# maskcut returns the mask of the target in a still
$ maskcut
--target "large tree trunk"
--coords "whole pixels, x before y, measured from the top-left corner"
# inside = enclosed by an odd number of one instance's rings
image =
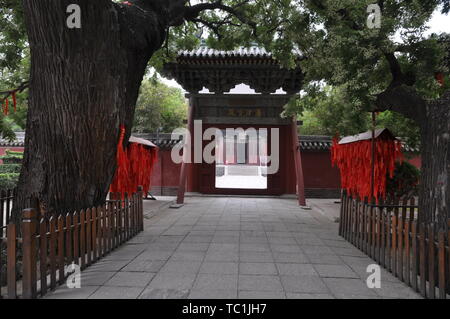
[[[165,25],[153,11],[142,11],[137,8],[115,4],[108,0],[23,0],[31,53],[31,67],[30,92],[23,165],[18,187],[18,195],[14,203],[14,215],[17,221],[25,207],[36,202],[50,214],[58,214],[102,204],[105,200],[116,168],[116,153],[120,125],[125,125],[128,137],[130,133],[138,91],[149,59],[156,50],[161,47],[165,37]],[[74,3],[81,7],[81,29],[68,29],[66,7]]]
[[[380,109],[391,109],[400,113],[414,120],[420,125],[421,133],[421,156],[422,160],[420,192],[419,195],[419,222],[424,223],[428,225],[433,223],[436,231],[445,231],[448,235],[448,220],[450,217],[450,92],[446,92],[441,98],[434,101],[426,101],[417,94],[413,88],[404,85],[389,89],[378,96],[377,104]]]
[[[420,210],[419,221],[428,224],[433,223],[437,230],[448,232],[448,220],[450,217],[450,92],[447,92],[441,99],[427,103],[427,115],[426,120],[422,122],[421,129],[421,153],[422,157],[421,180],[419,204]]]

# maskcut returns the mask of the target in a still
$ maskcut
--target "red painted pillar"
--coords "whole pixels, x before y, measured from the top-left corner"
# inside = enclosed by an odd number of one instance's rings
[[[177,204],[184,204],[185,192],[186,191],[187,173],[190,163],[192,159],[187,159],[183,150],[183,160],[180,173],[179,185],[177,195]],[[187,146],[191,148],[191,158],[192,154],[194,134],[194,105],[192,97],[190,103],[188,114],[188,121],[187,125],[190,136],[190,141],[191,145]]]
[[[304,180],[302,164],[301,156],[300,147],[298,136],[298,131],[296,118],[293,118],[291,126],[292,138],[292,148],[294,157],[296,173],[297,189],[297,193],[299,206],[303,206],[306,207],[305,192]]]

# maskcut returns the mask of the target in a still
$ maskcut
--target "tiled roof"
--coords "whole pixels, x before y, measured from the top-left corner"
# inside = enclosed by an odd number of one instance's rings
[[[306,151],[327,151],[331,149],[332,143],[332,138],[328,136],[310,135],[306,136],[299,136],[299,141],[301,150]],[[153,134],[155,133],[134,133],[133,136],[151,141],[153,143],[161,149],[170,149],[174,147],[180,140],[171,140],[171,134],[167,133]],[[16,140],[12,142],[2,139],[0,139],[0,147],[24,147],[24,139],[25,135],[24,132],[16,132]],[[416,147],[415,148],[411,147],[404,142],[402,142],[404,152],[412,152],[417,153],[421,151]],[[398,139],[402,140],[401,138]]]
[[[150,133],[134,133],[133,136],[145,139],[150,141],[154,144],[161,149],[169,149],[173,148],[176,144],[180,142],[180,140],[172,140],[171,138],[171,134],[167,133],[156,134]]]
[[[0,147],[23,147],[24,145],[25,136],[25,132],[15,132],[16,136],[16,138],[14,141],[10,141],[6,139],[2,138],[0,138]]]
[[[179,51],[179,57],[194,57],[192,58],[204,57],[208,58],[209,57],[259,57],[268,58],[272,57],[272,53],[268,52],[263,48],[258,47],[254,46],[249,48],[245,48],[241,47],[237,49],[228,51],[219,50],[213,49],[203,46],[195,50],[189,51]]]
[[[332,145],[332,141],[331,137],[327,136],[321,136],[312,135],[308,136],[299,136],[299,141],[301,150],[322,151],[326,151],[330,149]]]

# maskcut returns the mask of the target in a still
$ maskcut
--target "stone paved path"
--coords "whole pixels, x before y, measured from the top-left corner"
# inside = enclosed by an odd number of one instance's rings
[[[314,210],[306,211],[299,209],[296,201],[291,199],[212,197],[187,198],[187,204],[179,209],[166,208],[145,221],[145,231],[105,258],[82,272],[82,289],[70,289],[61,287],[46,298],[350,298],[420,298],[418,294],[382,269],[382,289],[369,289],[365,282],[368,275],[366,269],[373,261],[337,235],[338,225]]]

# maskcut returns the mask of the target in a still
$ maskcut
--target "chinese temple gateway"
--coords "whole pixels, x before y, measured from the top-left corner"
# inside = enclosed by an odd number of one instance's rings
[[[303,74],[300,69],[283,69],[271,54],[258,47],[242,48],[232,51],[218,51],[203,46],[198,50],[181,52],[174,63],[167,63],[164,68],[164,76],[175,79],[188,93],[189,104],[188,129],[194,137],[194,121],[202,120],[202,134],[209,128],[216,128],[224,132],[224,140],[227,140],[226,129],[253,128],[258,132],[267,132],[267,136],[257,136],[258,141],[264,140],[266,153],[259,152],[257,158],[252,158],[249,151],[250,137],[233,139],[234,146],[231,151],[227,148],[220,154],[215,154],[222,159],[211,164],[205,162],[197,163],[182,163],[180,174],[177,203],[183,204],[185,191],[206,194],[248,195],[271,195],[298,194],[299,204],[305,206],[304,186],[301,157],[300,155],[296,119],[280,117],[284,107],[291,97],[300,91],[302,86]],[[267,164],[263,164],[262,157],[270,157],[273,146],[271,140],[272,129],[279,129],[279,170],[273,174],[267,173]],[[238,94],[229,92],[239,84],[244,84],[255,91],[251,93]],[[210,142],[203,141],[203,148]],[[191,145],[192,153],[195,145]]]

